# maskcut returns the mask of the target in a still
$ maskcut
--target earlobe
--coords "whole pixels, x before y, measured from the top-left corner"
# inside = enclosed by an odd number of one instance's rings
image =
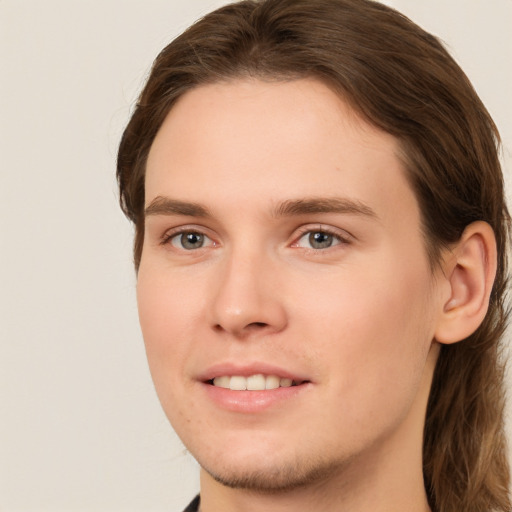
[[[490,225],[482,221],[477,221],[467,226],[460,239],[451,250],[450,257],[444,262],[444,278],[448,283],[449,296],[442,299],[442,308],[435,335],[436,340],[441,343],[450,344],[463,340],[472,334],[482,322],[487,312],[490,296],[496,272],[497,259],[495,238],[494,233]]]

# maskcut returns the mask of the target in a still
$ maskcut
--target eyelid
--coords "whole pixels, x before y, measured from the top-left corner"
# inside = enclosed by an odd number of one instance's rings
[[[219,245],[212,235],[209,230],[203,227],[195,225],[185,225],[172,228],[165,231],[160,238],[159,243],[161,245],[170,245],[179,251],[180,249],[174,246],[171,242],[173,238],[181,234],[188,233],[196,233],[202,235],[207,239],[212,242],[205,247],[214,247]],[[201,247],[200,249],[205,248]]]
[[[324,252],[329,249],[344,244],[350,244],[355,238],[348,231],[321,224],[310,224],[308,225],[301,226],[293,236],[293,241],[290,247],[299,247],[298,243],[306,234],[314,232],[321,232],[335,237],[340,242],[326,249],[305,248],[311,251],[320,252],[320,251]]]
[[[310,251],[319,252],[324,252],[339,245],[350,244],[356,238],[346,230],[318,223],[313,224],[308,224],[301,226],[293,233],[292,238],[291,247],[299,248],[298,242],[305,235],[312,232],[321,232],[331,235],[337,239],[338,243],[326,249],[319,249],[309,248]],[[211,231],[203,226],[192,224],[187,225],[183,225],[171,228],[164,231],[159,240],[159,245],[173,245],[169,242],[175,237],[184,233],[197,233],[202,235],[211,242],[206,247],[202,247],[197,250],[209,247],[218,247],[220,244]],[[179,248],[173,247],[179,250]]]

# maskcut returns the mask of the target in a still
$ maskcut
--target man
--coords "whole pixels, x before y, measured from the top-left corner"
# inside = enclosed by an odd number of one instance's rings
[[[505,323],[506,250],[510,220],[504,200],[494,124],[464,75],[437,40],[393,10],[369,0],[270,0],[241,2],[214,11],[185,32],[160,53],[120,145],[118,167],[122,207],[136,226],[135,251],[140,319],[150,367],[158,396],[173,427],[201,466],[201,494],[187,510],[216,511],[460,511],[509,510],[508,465],[504,451],[502,370],[498,350]]]

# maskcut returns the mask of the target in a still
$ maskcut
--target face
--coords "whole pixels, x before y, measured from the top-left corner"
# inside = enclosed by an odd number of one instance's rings
[[[426,368],[434,332],[436,304],[435,281],[427,261],[417,202],[407,182],[395,139],[364,122],[327,87],[313,79],[276,83],[242,80],[199,87],[183,96],[169,114],[153,143],[147,163],[145,237],[138,279],[139,314],[152,376],[165,413],[183,442],[207,472],[227,485],[265,489],[290,488],[318,475],[329,475],[389,447],[394,439],[420,434],[429,382]]]

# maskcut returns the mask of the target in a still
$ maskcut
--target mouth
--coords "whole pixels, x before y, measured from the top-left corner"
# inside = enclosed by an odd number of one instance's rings
[[[262,362],[255,362],[244,364],[233,364],[229,362],[214,365],[196,377],[209,402],[219,409],[244,415],[248,413],[251,418],[255,414],[276,411],[282,411],[285,403],[292,407],[301,402],[300,397],[314,389],[313,382],[305,375],[301,375],[295,371]]]
[[[287,388],[301,385],[309,381],[294,380],[286,377],[282,377],[275,375],[253,374],[248,376],[236,375],[221,375],[205,382],[215,387],[227,389],[234,391],[261,391],[272,390],[280,388]]]

